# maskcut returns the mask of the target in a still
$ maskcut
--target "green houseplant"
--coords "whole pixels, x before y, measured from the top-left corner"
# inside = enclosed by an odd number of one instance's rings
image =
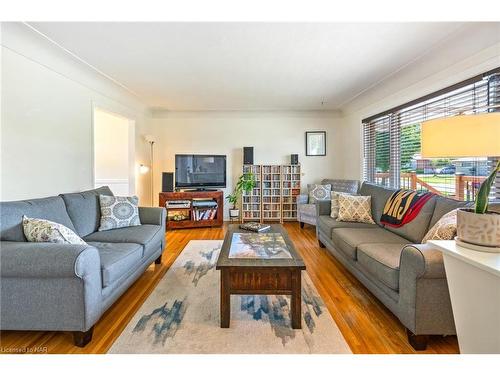
[[[492,186],[500,169],[500,161],[499,161],[486,180],[481,185],[475,201],[474,209],[460,209],[457,213],[457,239],[461,245],[479,250],[493,252],[500,252],[500,214],[494,212],[488,211],[488,200]]]
[[[243,192],[248,193],[254,189],[256,185],[256,181],[254,173],[244,173],[239,177],[232,194],[228,195],[226,198],[231,205],[230,210],[229,208],[230,217],[239,217],[239,210],[237,207],[237,203],[239,198]]]

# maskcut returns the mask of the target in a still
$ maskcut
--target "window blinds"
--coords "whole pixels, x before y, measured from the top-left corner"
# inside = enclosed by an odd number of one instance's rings
[[[390,187],[414,188],[416,178],[419,190],[431,190],[444,195],[458,196],[456,189],[455,172],[467,175],[466,180],[470,182],[470,191],[476,190],[482,178],[496,161],[493,156],[485,160],[470,160],[463,158],[459,160],[432,160],[420,158],[420,123],[427,120],[452,116],[460,114],[472,114],[500,110],[500,67],[494,70],[411,102],[363,120],[363,177],[367,181]],[[496,191],[500,192],[500,177],[497,181]],[[471,177],[478,177],[476,181]]]

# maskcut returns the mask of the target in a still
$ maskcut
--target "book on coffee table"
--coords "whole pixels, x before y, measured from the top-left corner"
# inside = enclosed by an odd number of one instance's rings
[[[247,230],[255,232],[261,232],[269,229],[270,227],[270,225],[258,223],[256,222],[247,222],[249,223],[240,224],[239,227],[241,229]]]

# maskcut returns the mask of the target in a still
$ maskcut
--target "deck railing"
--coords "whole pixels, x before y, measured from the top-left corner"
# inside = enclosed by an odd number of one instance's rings
[[[451,191],[442,191],[437,187],[432,185],[432,182],[427,182],[415,172],[406,172],[400,174],[400,187],[402,188],[416,190],[424,190],[432,192],[439,195],[446,196],[459,200],[463,200],[470,201],[474,199],[480,185],[486,178],[485,176],[467,176],[459,174],[454,175],[455,185],[446,183]],[[376,183],[386,186],[389,186],[390,173],[386,172],[385,172],[375,174]]]

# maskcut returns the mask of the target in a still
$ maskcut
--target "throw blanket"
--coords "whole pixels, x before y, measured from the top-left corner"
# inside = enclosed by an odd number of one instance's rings
[[[399,189],[390,196],[386,203],[380,220],[382,224],[393,227],[400,227],[412,221],[418,214],[427,201],[433,196],[433,193],[425,192],[427,193],[418,193],[412,190]]]

